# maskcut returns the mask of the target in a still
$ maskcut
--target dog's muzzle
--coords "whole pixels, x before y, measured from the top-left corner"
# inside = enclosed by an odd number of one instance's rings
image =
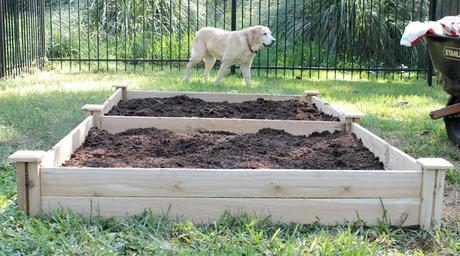
[[[263,43],[264,48],[265,47],[269,47],[273,46],[276,40],[274,38],[271,44],[267,44]]]

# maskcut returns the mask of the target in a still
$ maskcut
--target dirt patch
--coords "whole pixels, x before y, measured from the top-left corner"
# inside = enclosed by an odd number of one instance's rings
[[[443,218],[444,218],[446,222],[452,222],[459,221],[460,219],[460,187],[455,185],[449,184],[446,183],[446,185],[444,193],[444,197]]]
[[[265,100],[260,98],[254,101],[248,101],[240,103],[218,102],[207,102],[200,99],[191,98],[183,95],[167,98],[156,98],[134,99],[121,102],[110,111],[108,115],[138,116],[175,117],[193,117],[216,118],[231,118],[254,119],[270,119],[293,120],[335,121],[339,121],[338,118],[322,113],[315,107],[303,101],[295,100],[277,101]]]
[[[239,135],[226,132],[213,132],[177,133],[153,128],[128,130],[117,134],[110,134],[105,131],[92,128],[85,142],[63,166],[103,167],[198,168],[249,168],[253,169],[266,168],[297,169],[374,169],[383,170],[383,164],[352,134],[341,132],[332,133],[327,132],[315,133],[308,137],[304,136],[295,136],[280,130],[264,129],[252,134]]]

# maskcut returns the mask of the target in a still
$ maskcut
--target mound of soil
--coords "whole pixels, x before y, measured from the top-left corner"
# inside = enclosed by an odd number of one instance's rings
[[[260,98],[254,101],[248,101],[240,103],[218,102],[207,102],[200,99],[191,98],[183,95],[167,98],[156,98],[134,99],[121,102],[110,111],[107,115],[132,116],[181,117],[227,118],[258,119],[304,120],[327,121],[339,121],[338,118],[322,113],[314,106],[310,105],[305,102],[296,100],[277,101],[265,100]]]
[[[198,132],[187,134],[152,128],[144,129],[134,129],[116,134],[110,134],[106,131],[93,128],[84,143],[63,166],[96,167],[126,167],[159,168],[248,168],[256,169],[261,168],[296,169],[352,169],[383,170],[383,165],[353,134],[342,132],[331,133],[327,132],[313,134],[309,137],[291,135],[281,130],[263,129],[253,134],[238,135],[233,133],[223,132]]]

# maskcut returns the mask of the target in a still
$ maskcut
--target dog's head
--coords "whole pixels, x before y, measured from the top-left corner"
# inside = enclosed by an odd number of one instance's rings
[[[265,26],[261,26],[259,25],[251,28],[250,27],[249,35],[249,39],[253,44],[260,45],[266,47],[270,47],[275,43],[276,39],[273,37],[271,32],[269,28]]]

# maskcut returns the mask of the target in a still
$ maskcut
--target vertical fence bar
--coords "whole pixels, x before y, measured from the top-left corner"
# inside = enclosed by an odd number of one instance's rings
[[[163,63],[164,65],[163,60],[163,36],[164,26],[161,21],[160,24],[160,54],[160,61],[161,59],[160,66],[160,70],[163,70]],[[161,19],[161,16],[158,18]],[[198,19],[198,16],[197,17]]]
[[[18,74],[18,69],[19,69],[22,62],[23,57],[21,53],[22,40],[20,38],[19,33],[20,35],[19,27],[20,25],[19,20],[19,16],[18,11],[19,13],[18,3],[16,0],[14,3],[14,7],[13,11],[14,15],[13,14],[14,20],[14,32],[15,42],[14,47],[15,45],[15,51],[14,55],[17,56],[16,61],[14,64],[14,75]]]
[[[108,45],[109,43],[109,39],[108,34],[109,36],[108,25],[109,21],[108,16],[108,1],[106,0],[104,1],[105,13],[105,23],[104,21],[105,30],[106,48],[106,69],[108,72],[109,68],[109,49]]]
[[[96,40],[97,56],[96,54],[97,60],[97,71],[101,70],[100,69],[100,48],[99,27],[99,0],[96,0],[96,36]]]
[[[69,43],[70,49],[69,53],[69,57],[70,61],[69,60],[70,69],[71,71],[72,67],[72,36],[71,29],[72,31],[71,22],[71,4],[70,0],[67,4],[68,8],[68,27]]]
[[[46,47],[45,32],[45,5],[44,0],[39,0],[40,5],[39,12],[39,29],[40,33],[39,40],[40,44],[39,49],[39,60],[38,65],[39,63],[39,68],[41,71],[44,67],[44,63],[46,51],[45,52]]]
[[[191,34],[190,25],[190,0],[187,0],[187,56],[189,59],[190,55],[190,32]]]
[[[292,33],[292,70],[292,76],[294,79],[295,75],[295,40],[296,20],[296,14],[295,9],[296,11],[297,5],[296,0],[293,0],[294,7],[293,10],[293,16]]]
[[[284,31],[284,35],[283,54],[283,77],[287,76],[286,75],[286,71],[287,51],[287,45],[286,47],[287,41],[287,30],[288,30],[287,26],[288,20],[287,21],[288,15],[288,0],[285,0],[285,8]]]
[[[224,1],[223,4],[223,29],[226,30],[226,12],[227,8],[226,5],[227,1]]]
[[[62,17],[61,4],[61,0],[59,0],[58,3],[59,21],[59,53],[61,69],[63,68],[63,55],[62,44]]]
[[[143,14],[142,19],[142,46],[143,52],[142,50],[143,67],[143,71],[145,71],[146,56],[145,53],[146,49],[145,48],[145,25],[146,21],[145,16],[146,16],[145,9],[145,0],[143,0],[142,3]]]
[[[115,27],[114,31],[115,35],[115,70],[118,71],[118,20],[119,16],[118,11],[118,1],[115,1],[114,7],[114,11],[116,15],[115,18]]]
[[[323,40],[318,40],[318,57],[317,64],[318,68],[317,73],[317,77],[319,80],[320,76],[320,67],[322,66],[321,63],[321,50],[322,52],[321,41]],[[320,1],[319,10],[319,17],[321,17],[323,16],[322,11],[323,13],[323,1]],[[317,38],[319,38],[318,35]]]
[[[155,5],[155,1],[153,0],[151,0],[151,4],[152,24],[152,36],[151,40],[152,48],[151,58],[153,61],[155,54],[155,35],[156,31],[155,20],[155,8],[154,10]],[[154,63],[152,61],[151,66],[152,72],[154,68]]]
[[[81,71],[81,28],[80,11],[80,0],[77,0],[77,18],[78,26],[77,31],[78,29],[78,56],[79,60],[78,61],[79,67],[79,71]]]
[[[124,1],[125,5],[125,16],[124,33],[124,67],[125,73],[127,70],[127,50],[128,32],[128,28],[129,12],[129,8],[127,0]]]
[[[275,45],[275,77],[277,77],[278,73],[278,46],[280,41],[279,40],[279,0],[276,0],[276,39],[277,43]]]
[[[313,35],[312,31],[312,27],[310,24],[309,29],[309,78],[311,78],[312,74],[312,39]],[[312,20],[313,16],[313,6],[314,4],[312,0],[310,3],[310,21]]]
[[[90,38],[90,29],[91,25],[90,24],[90,6],[89,1],[91,0],[86,0],[87,10],[87,47],[88,59],[91,59],[91,55]],[[88,66],[88,71],[92,70],[91,69],[91,62],[89,61],[87,62]]]
[[[305,26],[305,15],[306,17],[305,10],[305,0],[302,0],[302,21],[301,40],[301,62],[300,69],[301,67],[300,74],[300,78],[303,79],[304,63],[304,52]]]
[[[258,11],[258,25],[261,25],[261,1],[263,0],[259,0]],[[258,61],[258,66],[257,73],[258,71],[258,76],[260,76],[260,68],[261,64],[260,59],[260,54],[257,55]]]
[[[6,69],[5,64],[6,66],[6,60],[5,55],[6,57],[5,49],[6,51],[6,46],[5,42],[6,40],[5,31],[4,26],[5,28],[5,21],[4,10],[5,6],[4,5],[3,0],[0,0],[0,78],[2,78],[6,76]]]
[[[7,0],[4,0],[4,4],[5,8],[4,11],[3,12],[6,19],[4,23],[5,27],[4,26],[5,36],[5,68],[6,72],[5,72],[7,76],[11,75],[11,66],[13,62],[12,46],[11,41],[11,15],[9,11],[10,8],[6,8],[8,4]]]
[[[181,43],[181,39],[182,41],[181,35],[182,29],[181,24],[181,20],[182,4],[182,0],[179,0],[179,4],[178,19],[178,61],[179,59],[178,66],[179,71],[181,68],[181,61],[180,63],[181,57],[181,50],[182,52]]]
[[[429,54],[427,54],[427,66],[428,64],[427,72],[426,77],[427,75],[427,82],[429,86],[432,86],[432,84],[433,68]],[[429,7],[429,19],[432,21],[436,20],[436,5],[437,0],[430,0]]]
[[[52,6],[53,8],[51,1],[49,3],[49,10],[50,34],[50,51],[49,55],[52,60],[54,57],[54,45],[53,39],[54,41],[53,34],[53,18]],[[55,61],[51,61],[51,65],[53,68],[53,62]],[[42,0],[43,3],[46,0]],[[44,54],[46,54],[45,52]],[[43,18],[44,20],[44,17]]]
[[[352,36],[351,43],[351,78],[353,81],[354,73],[354,68],[355,50],[355,41],[356,33],[355,35],[356,27],[356,0],[353,0],[352,4],[351,13],[351,32]]]
[[[267,21],[267,25],[270,29],[270,22],[271,18],[270,15],[270,11],[271,7],[270,6],[270,1],[272,0],[267,0],[267,17],[268,15]],[[269,66],[270,52],[270,48],[267,48],[267,53],[266,70],[266,75],[268,78],[269,72]]]
[[[172,6],[172,2],[174,1],[169,1],[169,36],[169,68],[171,71],[172,67],[172,35],[173,31],[172,26],[172,11],[173,13]]]
[[[235,31],[236,29],[236,17],[237,5],[236,0],[231,0],[231,31]],[[235,74],[235,67],[233,64],[231,67],[231,74]]]
[[[137,63],[138,65],[136,58],[136,49],[137,44],[136,40],[137,28],[137,16],[136,12],[137,6],[136,0],[133,0],[133,5],[132,3],[133,9],[133,30],[132,28],[133,35],[131,57],[132,62],[134,65],[134,71],[136,71]]]
[[[244,27],[244,0],[241,0],[241,29],[245,28]]]

